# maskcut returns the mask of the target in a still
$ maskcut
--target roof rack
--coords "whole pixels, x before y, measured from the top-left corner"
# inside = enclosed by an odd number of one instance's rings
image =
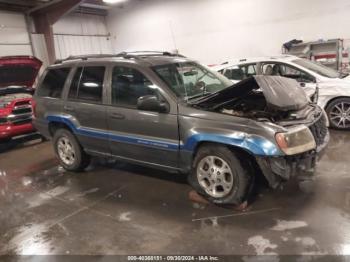
[[[168,52],[154,51],[136,51],[134,52],[123,52],[116,54],[92,54],[86,55],[70,56],[64,59],[59,59],[55,61],[55,64],[59,64],[66,61],[77,60],[85,60],[97,58],[114,58],[135,59],[141,59],[145,57],[160,56],[165,56],[182,57],[186,57],[180,54],[176,54]]]

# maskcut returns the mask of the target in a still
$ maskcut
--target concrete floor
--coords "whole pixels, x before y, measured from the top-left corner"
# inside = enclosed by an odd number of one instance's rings
[[[57,165],[50,142],[34,142],[28,145],[16,145],[0,154],[0,254],[178,254],[236,254],[243,255],[266,254],[350,254],[350,133],[332,131],[330,144],[327,153],[318,166],[315,194],[305,194],[299,191],[294,183],[290,183],[281,193],[260,186],[257,197],[245,212],[241,212],[211,205],[206,207],[191,203],[188,198],[190,188],[183,177],[155,170],[123,164],[103,163],[96,160],[87,172],[77,174],[67,172]]]

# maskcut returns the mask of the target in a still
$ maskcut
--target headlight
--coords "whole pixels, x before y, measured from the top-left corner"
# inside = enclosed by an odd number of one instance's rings
[[[282,151],[287,155],[292,155],[308,151],[316,148],[316,143],[312,134],[310,130],[305,126],[301,126],[291,129],[287,132],[283,133],[276,133],[275,138],[277,143]]]

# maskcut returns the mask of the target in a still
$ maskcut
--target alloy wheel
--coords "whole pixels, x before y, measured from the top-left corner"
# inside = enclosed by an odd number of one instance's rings
[[[67,137],[60,137],[57,142],[57,151],[59,156],[63,163],[70,166],[71,165],[74,163],[76,155],[75,152],[73,145]]]
[[[330,112],[330,120],[336,127],[344,129],[350,127],[350,103],[346,102],[341,102],[335,105],[334,105]]]
[[[197,167],[197,178],[200,185],[205,191],[209,195],[215,198],[220,198],[224,197],[229,194],[233,187],[235,181],[231,169],[226,161],[219,157],[215,156],[207,156],[202,159],[199,163]]]

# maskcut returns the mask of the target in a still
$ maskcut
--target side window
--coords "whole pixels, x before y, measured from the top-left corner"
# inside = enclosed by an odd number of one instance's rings
[[[38,89],[37,95],[40,96],[45,97],[60,98],[64,87],[64,85],[70,71],[70,68],[59,68],[57,69],[50,69],[47,73],[41,85]]]
[[[285,77],[294,79],[299,82],[313,82],[314,78],[308,74],[294,67],[290,66],[286,64],[278,63],[264,63],[262,66],[262,70],[264,75],[272,75]]]
[[[257,71],[256,68],[256,64],[249,64],[251,65],[247,65],[246,68],[246,76],[251,77],[249,76],[253,76],[257,74],[256,71]]]
[[[239,81],[244,79],[245,77],[243,70],[237,66],[231,66],[233,67],[226,68],[224,72],[224,76],[231,80],[235,80]]]
[[[280,64],[281,70],[281,75],[285,77],[292,78],[299,82],[313,82],[315,81],[314,78],[310,75],[294,67],[290,66],[286,64]]]
[[[230,79],[233,80],[239,81],[252,76],[256,75],[256,64],[245,64],[247,65],[234,66],[227,68],[224,73],[225,76]]]
[[[148,95],[157,95],[157,93],[153,86],[152,82],[147,79],[143,74],[136,70],[131,68],[116,66],[118,67],[114,67],[112,75],[112,104],[135,108],[137,107],[137,102],[139,98]]]
[[[68,97],[69,99],[73,99],[92,102],[97,103],[102,103],[103,83],[105,71],[105,67],[99,66],[88,66],[83,68],[81,67],[77,69],[71,84],[71,86]]]

